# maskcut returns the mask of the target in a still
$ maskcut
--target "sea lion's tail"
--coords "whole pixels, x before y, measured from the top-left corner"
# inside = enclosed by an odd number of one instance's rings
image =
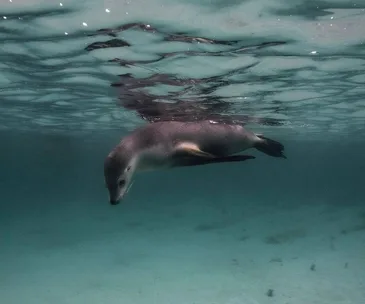
[[[261,135],[256,135],[259,139],[255,145],[255,148],[264,153],[271,156],[276,157],[286,158],[286,157],[283,153],[284,149],[284,145],[279,142],[276,141],[265,137]]]

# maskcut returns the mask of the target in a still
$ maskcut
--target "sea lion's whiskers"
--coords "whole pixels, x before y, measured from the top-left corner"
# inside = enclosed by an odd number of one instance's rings
[[[126,191],[126,194],[128,194],[129,190],[130,190],[134,183],[134,180],[128,187]]]

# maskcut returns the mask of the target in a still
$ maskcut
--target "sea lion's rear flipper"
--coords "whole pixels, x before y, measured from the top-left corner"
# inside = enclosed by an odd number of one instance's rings
[[[255,156],[247,155],[233,155],[235,156],[219,157],[218,157],[210,159],[192,156],[191,156],[184,158],[179,158],[173,165],[173,167],[177,167],[192,166],[204,165],[218,163],[233,162],[237,162],[244,161],[250,159],[255,159]]]
[[[212,154],[202,151],[198,146],[198,145],[192,142],[180,142],[175,148],[177,153],[178,152],[184,152],[188,154],[189,155],[206,158],[214,158],[216,157]]]
[[[284,154],[284,145],[277,141],[268,138],[261,135],[256,135],[260,140],[255,144],[255,148],[264,153],[271,156],[276,157],[287,158]]]

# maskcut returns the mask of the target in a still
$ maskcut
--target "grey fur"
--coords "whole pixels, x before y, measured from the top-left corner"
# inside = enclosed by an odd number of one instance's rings
[[[137,129],[123,139],[111,152],[106,159],[104,165],[104,175],[110,198],[110,203],[114,205],[118,204],[128,190],[134,174],[141,171],[195,165],[201,165],[220,162],[241,161],[255,157],[252,156],[231,156],[250,148],[256,148],[262,152],[275,157],[285,157],[283,153],[283,145],[273,140],[257,135],[240,125],[220,123],[209,120],[194,122],[168,121],[152,123]],[[183,149],[177,149],[181,143],[195,144],[202,152],[209,154],[212,158],[202,155],[194,155]]]

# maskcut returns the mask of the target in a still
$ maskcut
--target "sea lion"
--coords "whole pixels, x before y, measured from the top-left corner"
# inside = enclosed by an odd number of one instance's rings
[[[280,143],[245,129],[242,125],[221,123],[211,120],[203,120],[195,122],[173,121],[166,121],[151,123],[137,129],[125,137],[121,141],[107,156],[104,163],[104,174],[106,186],[109,192],[110,204],[117,205],[128,191],[135,173],[150,170],[157,170],[168,168],[203,165],[217,163],[243,161],[256,158],[250,155],[232,155],[253,147],[268,155],[275,157],[286,158],[283,152],[285,147]]]

